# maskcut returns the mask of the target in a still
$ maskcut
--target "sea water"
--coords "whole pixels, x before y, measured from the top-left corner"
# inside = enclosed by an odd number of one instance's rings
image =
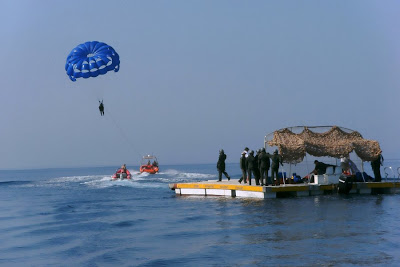
[[[329,195],[265,200],[227,197],[177,196],[167,185],[171,183],[216,180],[217,176],[215,164],[204,165],[161,166],[160,173],[154,175],[137,174],[138,167],[128,167],[133,174],[133,180],[110,181],[116,167],[0,171],[0,266],[6,266],[383,266],[400,266],[400,195]],[[241,176],[238,164],[227,164],[227,171],[234,180]]]

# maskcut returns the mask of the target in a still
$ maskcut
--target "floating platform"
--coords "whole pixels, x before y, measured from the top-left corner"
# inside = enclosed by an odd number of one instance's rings
[[[195,183],[181,183],[169,184],[170,189],[175,191],[176,195],[218,196],[251,198],[268,199],[272,198],[295,197],[312,196],[330,194],[337,194],[338,190],[338,184],[313,184],[309,183],[297,184],[290,184],[275,186],[264,186],[241,184],[236,180],[218,182],[218,181],[213,180],[211,181],[207,181]],[[400,193],[400,182],[388,182],[354,182],[350,194],[389,194]]]

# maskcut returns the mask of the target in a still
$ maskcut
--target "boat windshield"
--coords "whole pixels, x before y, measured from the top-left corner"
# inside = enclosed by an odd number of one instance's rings
[[[158,161],[156,157],[151,155],[146,155],[148,156],[144,156],[141,161],[141,165],[151,165],[149,164],[153,165],[158,166]]]

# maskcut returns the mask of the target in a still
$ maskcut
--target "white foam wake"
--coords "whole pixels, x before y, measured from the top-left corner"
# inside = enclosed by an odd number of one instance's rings
[[[218,175],[205,173],[178,171],[180,170],[168,169],[157,174],[141,173],[134,170],[130,170],[131,174],[131,180],[114,180],[111,178],[113,174],[72,176],[58,177],[47,180],[38,181],[37,183],[22,185],[20,186],[53,187],[65,187],[65,188],[77,186],[85,186],[93,188],[105,188],[114,186],[131,187],[138,187],[143,188],[147,187],[152,188],[160,187],[161,188],[168,188],[168,183],[187,182],[215,179]]]

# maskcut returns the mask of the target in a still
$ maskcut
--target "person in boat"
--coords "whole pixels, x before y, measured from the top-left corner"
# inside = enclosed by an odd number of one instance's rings
[[[247,178],[246,180],[247,175],[246,164],[246,160],[247,152],[245,151],[244,150],[241,154],[240,163],[240,167],[242,172],[242,176],[241,177],[238,181],[240,184],[244,179],[244,183],[247,183]]]
[[[375,160],[371,161],[371,166],[374,173],[374,177],[375,177],[374,181],[377,182],[381,182],[381,177],[380,166],[383,166],[383,163],[384,159],[382,155],[380,153],[379,155]]]
[[[153,167],[157,167],[158,165],[158,163],[155,159],[152,164]]]
[[[130,177],[130,172],[127,170],[126,165],[127,164],[123,164],[119,170],[117,170],[116,175],[117,179],[118,177],[122,179],[122,178],[129,179]]]
[[[262,148],[258,159],[259,162],[260,174],[261,185],[267,185],[272,184],[269,177],[268,178],[268,173],[270,166],[270,158],[267,154],[265,148]],[[265,181],[265,183],[263,182]],[[265,177],[265,180],[264,179]]]
[[[341,161],[341,165],[342,173],[346,174],[350,174],[350,167],[349,158],[347,157],[343,157],[339,160]]]
[[[252,150],[250,150],[246,162],[247,176],[249,185],[251,185],[251,182],[252,174],[254,174],[256,185],[259,185],[259,178],[257,170],[258,162],[256,165],[256,160],[254,156],[254,151]]]
[[[313,174],[318,175],[322,175],[326,173],[326,169],[331,166],[333,167],[337,167],[336,165],[328,164],[321,162],[317,160],[314,161],[315,166],[314,170],[312,172]]]
[[[101,116],[104,116],[104,107],[103,100],[101,101],[99,101],[99,109]]]
[[[271,165],[271,179],[272,185],[274,185],[274,181],[276,176],[276,180],[275,184],[277,185],[281,184],[280,183],[278,176],[279,165],[283,166],[282,160],[282,156],[278,154],[278,150],[276,149],[272,155],[267,154],[271,159],[272,164]]]
[[[218,175],[219,181],[219,182],[222,181],[222,175],[223,173],[228,180],[228,181],[230,180],[230,176],[228,174],[225,169],[225,166],[226,154],[225,154],[223,149],[222,148],[219,152],[219,156],[217,164],[217,168],[219,176]]]

